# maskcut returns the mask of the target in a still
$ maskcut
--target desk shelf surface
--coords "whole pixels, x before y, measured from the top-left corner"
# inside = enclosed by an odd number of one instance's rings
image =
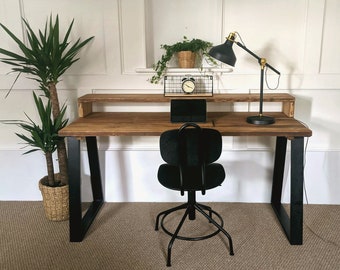
[[[187,95],[186,97],[173,97],[165,96],[162,94],[88,94],[83,96],[78,99],[78,113],[79,117],[84,117],[89,114],[93,112],[93,104],[96,103],[169,103],[173,99],[181,99],[185,98],[196,99],[202,99],[202,96]],[[208,102],[218,103],[255,102],[259,102],[259,94],[214,94],[213,96],[205,97],[203,98]],[[282,102],[282,112],[286,114],[289,118],[294,116],[295,97],[289,94],[283,93],[276,94],[268,94],[264,95],[264,102]]]

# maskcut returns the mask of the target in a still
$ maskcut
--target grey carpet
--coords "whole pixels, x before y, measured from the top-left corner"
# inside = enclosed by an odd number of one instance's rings
[[[224,219],[226,229],[233,238],[235,256],[230,256],[228,243],[222,234],[206,240],[196,242],[176,240],[173,247],[171,268],[166,268],[166,251],[170,237],[162,231],[154,232],[154,224],[157,213],[175,205],[167,203],[105,203],[82,243],[69,243],[68,222],[50,222],[45,219],[41,202],[1,202],[0,203],[0,270],[25,269],[171,269],[325,269],[340,269],[340,205],[304,205],[304,244],[300,246],[291,246],[285,236],[269,204],[217,203],[207,203],[221,214]],[[183,229],[182,234],[192,231],[203,233],[209,232],[209,225],[199,218],[194,222],[188,222]],[[180,216],[180,212],[171,216],[165,223],[168,228],[172,228]]]

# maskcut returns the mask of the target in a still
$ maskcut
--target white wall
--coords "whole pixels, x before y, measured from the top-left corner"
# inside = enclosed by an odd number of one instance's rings
[[[64,77],[57,87],[62,101],[68,104],[68,116],[73,120],[76,116],[76,98],[86,93],[163,93],[162,85],[153,85],[146,80],[152,75],[147,72],[161,54],[160,44],[174,42],[185,36],[211,40],[215,45],[220,44],[231,31],[239,31],[247,47],[263,57],[282,73],[278,90],[265,90],[265,93],[283,92],[293,94],[296,98],[296,117],[314,130],[306,148],[305,183],[308,203],[339,204],[340,146],[338,107],[340,100],[340,55],[338,47],[340,36],[338,29],[339,22],[340,2],[336,0],[259,0],[255,2],[247,0],[210,1],[200,0],[104,0],[96,1],[86,0],[60,1],[26,0],[0,0],[0,21],[18,35],[22,35],[21,17],[27,18],[34,29],[43,28],[45,21],[50,14],[59,14],[63,32],[71,20],[75,19],[73,38],[95,36],[95,40],[80,54],[81,58]],[[157,166],[162,162],[158,154],[158,137],[118,137],[114,138],[100,138],[99,143],[102,173],[107,201],[163,201],[182,200],[178,193],[161,188],[156,178]],[[224,149],[221,160],[229,175],[222,187],[208,193],[202,200],[216,201],[270,202],[274,138],[248,137],[224,137]],[[18,130],[14,126],[1,125],[0,142],[0,200],[41,200],[37,186],[38,180],[45,175],[44,157],[38,153],[23,156],[20,141],[13,133]],[[9,96],[4,98],[16,75],[8,74],[10,67],[0,62],[0,119],[24,119],[23,111],[36,118],[31,91],[37,87],[34,82],[23,77],[19,79]],[[214,92],[240,93],[259,92],[259,70],[257,62],[239,47],[234,47],[238,60],[233,73],[215,74]],[[127,104],[123,106],[102,106],[97,109],[110,110],[169,110],[160,104],[138,107]],[[83,200],[90,199],[87,159],[83,150],[83,169],[84,173]],[[0,30],[1,47],[14,49],[14,43]],[[289,166],[286,167],[284,200],[289,201]],[[247,104],[237,104],[229,107],[236,110],[257,110]],[[268,79],[271,86],[275,85],[277,77],[270,72]],[[265,104],[264,110],[276,109],[274,105]]]

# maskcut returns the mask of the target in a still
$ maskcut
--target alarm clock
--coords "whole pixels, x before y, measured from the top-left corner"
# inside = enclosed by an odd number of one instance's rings
[[[193,78],[183,78],[182,81],[181,88],[184,93],[189,94],[193,93],[196,87],[195,83],[195,79]]]

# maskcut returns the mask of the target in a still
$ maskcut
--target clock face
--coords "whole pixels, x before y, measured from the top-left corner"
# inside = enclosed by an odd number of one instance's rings
[[[195,89],[195,82],[193,80],[189,79],[185,79],[182,83],[182,90],[186,93],[192,93]]]

